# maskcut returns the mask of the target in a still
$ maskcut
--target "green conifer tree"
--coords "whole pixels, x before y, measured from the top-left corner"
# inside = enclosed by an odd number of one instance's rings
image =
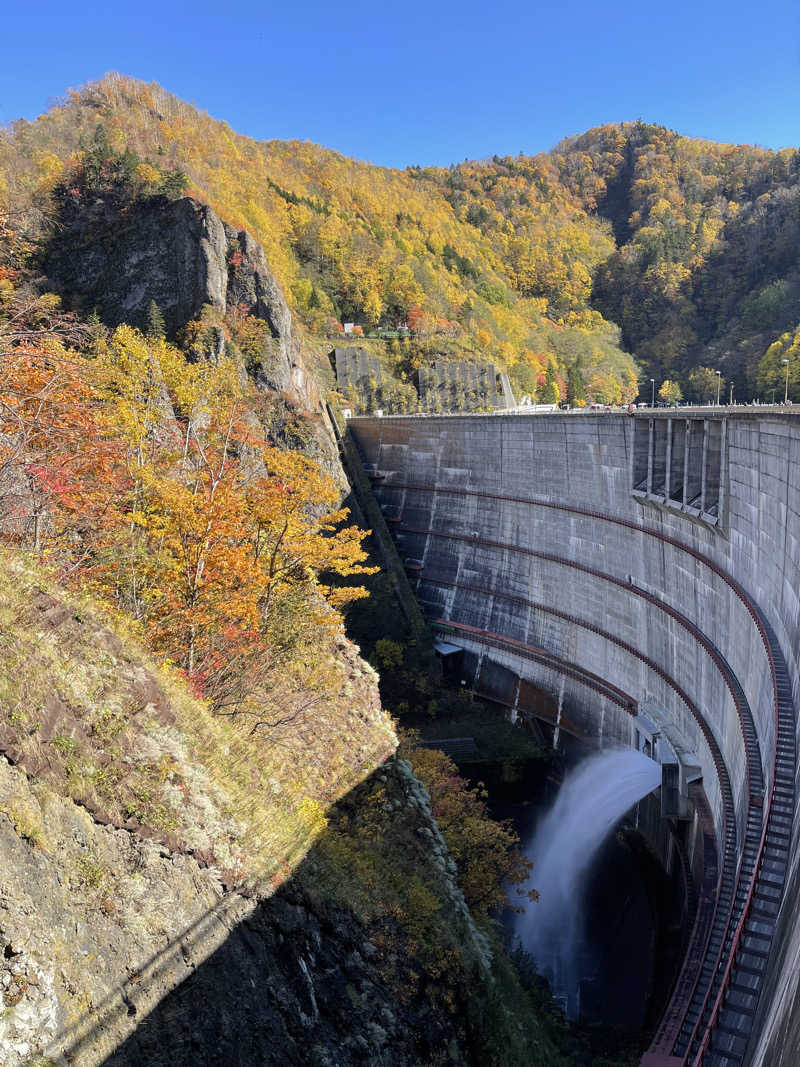
[[[579,356],[576,362],[570,365],[567,370],[566,389],[566,398],[568,403],[572,405],[579,401],[583,401],[586,397],[582,371],[582,361]]]
[[[161,310],[155,300],[151,300],[147,313],[145,334],[150,340],[160,340],[165,337],[166,329],[165,321]]]

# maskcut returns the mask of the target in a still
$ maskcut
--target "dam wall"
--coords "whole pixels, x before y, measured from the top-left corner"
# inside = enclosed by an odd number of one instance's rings
[[[705,933],[695,931],[694,964],[685,966],[650,1062],[788,1065],[800,1062],[800,1010],[793,1007],[800,975],[800,832],[794,818],[795,730],[800,632],[800,419],[789,412],[711,411],[644,415],[580,414],[361,418],[348,424],[427,617],[466,650],[476,690],[500,668],[551,693],[558,708],[556,727],[597,745],[640,744],[655,719],[688,750],[701,773],[720,869]]]

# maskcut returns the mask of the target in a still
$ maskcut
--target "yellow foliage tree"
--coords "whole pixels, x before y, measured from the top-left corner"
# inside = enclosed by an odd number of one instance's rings
[[[658,392],[659,398],[669,404],[676,404],[682,397],[682,392],[679,382],[667,379],[662,384]]]
[[[486,921],[491,914],[507,906],[507,885],[522,885],[529,877],[533,865],[519,852],[519,838],[510,823],[494,821],[489,814],[485,791],[481,786],[471,787],[459,776],[456,764],[442,752],[416,745],[413,736],[405,739],[402,751],[412,764],[415,773],[425,785],[431,797],[432,810],[458,871],[459,883],[469,906],[476,918]],[[531,891],[529,899],[536,899],[536,891]]]

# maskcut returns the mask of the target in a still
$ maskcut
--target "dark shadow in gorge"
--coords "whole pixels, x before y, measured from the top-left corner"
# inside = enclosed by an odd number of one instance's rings
[[[283,886],[230,929],[223,942],[204,961],[192,964],[193,949],[218,917],[210,911],[126,983],[121,997],[113,994],[60,1040],[68,1061],[90,1055],[93,1063],[102,1047],[110,1067],[206,1065],[313,1064],[347,1067],[351,1064],[412,1065],[443,1062],[484,1063],[486,1042],[508,1044],[492,992],[443,860],[437,849],[430,816],[405,765],[393,758],[331,809],[329,826]],[[170,990],[165,981],[169,960],[182,955],[187,976]],[[530,1034],[520,1040],[507,1063],[528,1062]],[[136,1028],[116,1047],[134,1019]],[[143,1006],[157,1001],[148,1015]],[[532,1020],[534,1038],[542,1036]]]

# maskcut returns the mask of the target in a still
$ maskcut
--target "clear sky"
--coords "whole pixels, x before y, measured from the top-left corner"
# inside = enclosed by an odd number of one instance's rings
[[[74,0],[7,0],[0,27],[0,122],[35,117],[66,90],[114,70],[161,85],[253,138],[306,138],[359,158],[386,165],[442,164],[497,154],[536,153],[567,135],[604,123],[640,118],[709,139],[778,147],[800,145],[800,0],[460,0],[305,0],[248,0],[178,3],[173,0]]]

